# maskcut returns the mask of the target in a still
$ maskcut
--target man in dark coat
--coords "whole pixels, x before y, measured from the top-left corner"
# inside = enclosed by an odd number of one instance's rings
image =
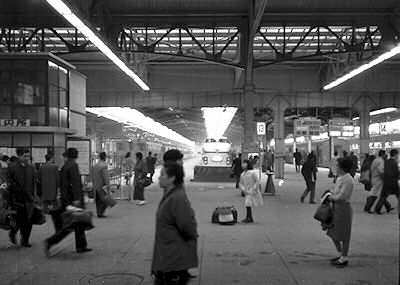
[[[35,192],[35,170],[33,166],[28,163],[30,159],[30,150],[23,148],[17,148],[16,152],[19,158],[9,169],[8,173],[10,186],[10,200],[11,208],[17,212],[16,220],[17,224],[16,228],[11,229],[9,233],[10,240],[14,244],[16,244],[16,233],[20,229],[21,237],[20,245],[26,247],[31,247],[29,240],[32,228],[32,222],[31,220],[33,212]]]
[[[195,218],[195,214],[187,197],[183,183],[184,175],[183,166],[175,162],[166,162],[161,172],[159,179],[160,186],[165,191],[157,210],[156,217],[156,226],[154,247],[151,271],[156,277],[154,284],[157,285],[178,284],[182,285],[187,284],[191,276],[188,270],[198,267],[197,242],[198,237],[197,226],[197,222]]]
[[[242,167],[241,163],[242,165],[241,157],[241,153],[239,153],[238,157],[233,160],[231,169],[232,169],[234,175],[236,180],[236,188],[239,188],[240,176],[243,171]]]
[[[61,169],[60,174],[61,198],[62,209],[65,210],[67,206],[71,206],[84,208],[83,189],[78,164],[75,162],[78,157],[78,151],[74,148],[69,148],[67,151],[68,160]],[[76,252],[81,253],[90,251],[93,249],[88,248],[85,233],[83,227],[78,224],[75,227],[75,238]],[[45,252],[48,257],[49,255],[49,251],[51,247],[59,242],[67,236],[72,231],[64,228],[46,240],[45,241]]]
[[[61,230],[62,224],[60,217],[60,214],[58,210],[57,198],[59,190],[60,184],[59,172],[58,167],[54,162],[54,157],[50,154],[45,155],[46,162],[39,167],[38,176],[38,180],[40,181],[41,189],[41,200],[43,204],[45,211],[49,213],[52,217],[56,232]]]
[[[314,200],[315,195],[316,173],[315,157],[313,153],[310,153],[307,158],[306,162],[303,165],[301,172],[305,180],[307,188],[306,189],[301,196],[300,200],[303,203],[306,196],[310,193],[310,204],[314,204],[316,203]]]
[[[392,149],[390,152],[390,158],[385,161],[384,176],[383,182],[383,186],[380,197],[375,208],[375,213],[381,214],[381,210],[387,199],[389,195],[395,195],[399,202],[399,196],[400,192],[398,183],[399,177],[399,170],[397,162],[398,162],[398,153],[397,149]],[[390,207],[386,208],[388,213],[395,208]]]
[[[295,160],[295,164],[296,172],[299,172],[301,167],[302,154],[299,152],[297,148],[296,149],[296,150],[293,156],[294,156]]]

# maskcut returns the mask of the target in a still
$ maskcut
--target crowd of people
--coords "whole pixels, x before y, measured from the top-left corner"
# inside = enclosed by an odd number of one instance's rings
[[[10,242],[18,246],[17,235],[20,231],[20,247],[31,247],[30,240],[33,223],[33,213],[37,204],[41,204],[45,212],[51,215],[54,225],[55,233],[44,241],[44,251],[47,256],[51,255],[51,248],[62,240],[73,231],[75,232],[75,243],[77,253],[84,253],[92,251],[88,246],[85,233],[86,226],[77,221],[71,226],[66,227],[64,219],[65,213],[73,209],[85,209],[84,193],[81,176],[77,162],[78,152],[75,148],[68,148],[64,155],[64,164],[60,170],[54,162],[53,154],[49,153],[45,156],[46,162],[36,171],[31,162],[31,155],[28,148],[16,148],[17,158],[11,161],[7,156],[3,156],[0,171],[0,185],[7,185],[1,196],[7,198],[7,203],[1,204],[15,211],[15,224],[9,231]],[[197,243],[198,235],[195,214],[186,194],[184,182],[183,155],[179,150],[174,149],[166,152],[163,157],[164,163],[159,179],[159,185],[164,191],[156,213],[156,226],[153,259],[151,269],[155,285],[180,284],[186,284],[194,276],[189,273],[188,269],[198,267]],[[101,152],[97,163],[91,169],[90,177],[95,195],[96,208],[98,217],[103,219],[107,205],[103,198],[110,192],[110,182],[106,162],[107,156],[105,152]],[[139,180],[149,174],[149,180],[153,177],[157,158],[150,153],[145,162],[140,151],[136,156],[136,163],[134,167],[134,192],[133,199],[137,200],[139,206],[144,204],[143,187]]]

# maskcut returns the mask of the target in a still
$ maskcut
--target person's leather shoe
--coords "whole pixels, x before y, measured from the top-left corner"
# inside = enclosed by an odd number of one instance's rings
[[[84,253],[92,251],[93,249],[85,247],[86,248],[78,249],[77,248],[77,253]]]
[[[330,259],[330,263],[333,264],[337,262],[340,258],[340,257],[341,256]]]
[[[241,222],[248,223],[253,223],[254,222],[253,219],[246,219]]]
[[[387,209],[387,213],[389,213],[394,210],[396,209],[393,207],[391,207]]]
[[[314,201],[310,201],[312,202],[308,202],[311,204],[318,204]]]
[[[341,263],[340,259],[339,259],[335,262],[330,263],[336,267],[341,268],[346,267],[348,266],[348,262],[347,260],[342,262]]]
[[[26,248],[29,248],[33,246],[29,243],[21,243],[21,247],[22,246]]]
[[[98,218],[106,218],[106,215],[97,215]]]
[[[304,203],[304,197],[301,197],[300,199],[301,203]]]

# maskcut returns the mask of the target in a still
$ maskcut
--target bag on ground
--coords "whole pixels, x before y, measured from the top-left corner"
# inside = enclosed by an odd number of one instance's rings
[[[222,225],[232,225],[236,223],[237,223],[237,211],[234,206],[225,206],[221,207],[217,207],[213,212],[212,217],[212,223],[218,223]]]

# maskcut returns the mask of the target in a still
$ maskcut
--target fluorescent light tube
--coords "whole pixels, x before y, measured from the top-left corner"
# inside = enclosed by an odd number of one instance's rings
[[[362,65],[346,74],[323,87],[324,90],[328,90],[333,88],[356,76],[361,73],[379,64],[384,61],[397,55],[400,53],[400,45],[397,46],[391,50],[379,56],[375,59],[371,61],[368,63]]]
[[[102,52],[123,71],[131,78],[144,90],[149,90],[148,85],[124,63],[121,59],[117,57],[107,45],[86,25],[73,13],[69,7],[60,0],[45,0],[59,13],[70,23],[76,28],[98,48]]]

